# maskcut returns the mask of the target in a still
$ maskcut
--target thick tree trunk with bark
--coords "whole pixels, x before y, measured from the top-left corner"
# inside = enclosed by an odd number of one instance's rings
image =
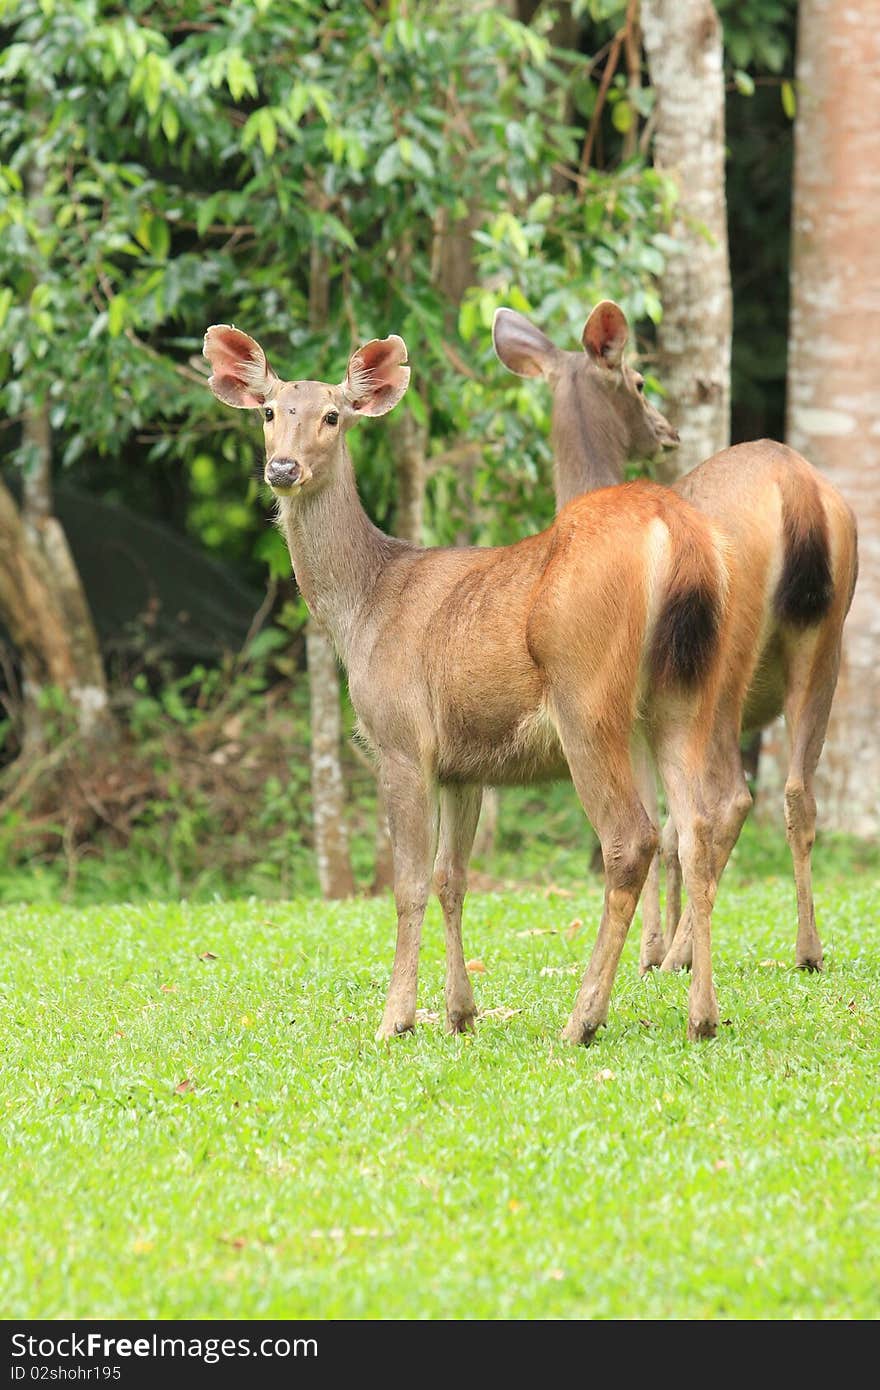
[[[732,320],[725,191],[725,124],[722,29],[711,0],[642,0],[642,27],[651,80],[656,94],[655,164],[675,179],[679,194],[673,235],[683,244],[679,254],[668,256],[661,287],[663,318],[658,331],[658,374],[668,394],[664,412],[681,434],[681,448],[666,455],[658,474],[668,482],[729,444],[731,324]]]
[[[843,665],[816,785],[820,824],[866,836],[880,834],[880,418],[876,345],[880,340],[880,34],[876,4],[868,0],[842,5],[833,0],[802,0],[799,9],[790,342],[788,373],[788,440],[833,481],[855,511],[859,530],[860,574],[845,632]]]
[[[27,754],[42,752],[46,738],[40,696],[49,685],[57,688],[67,697],[75,713],[79,735],[91,741],[114,740],[118,729],[110,710],[105,672],[96,633],[82,585],[62,527],[53,514],[52,435],[47,405],[35,405],[26,416],[23,428],[24,467],[22,504],[19,510],[10,492],[0,483],[0,614],[18,651],[22,662],[23,724],[23,751]],[[36,162],[26,170],[26,185],[37,222],[47,226],[51,215],[44,197],[45,175]],[[33,271],[34,284],[39,281],[41,267],[37,261]]]
[[[74,711],[80,736],[93,741],[114,740],[117,730],[111,711],[100,648],[79,576],[61,525],[51,513],[51,436],[47,413],[40,409],[27,418],[23,434],[28,453],[21,511],[8,490],[0,483],[0,613],[21,659],[24,703],[23,751],[28,755],[41,752],[46,742],[40,695],[48,687],[56,687],[67,697]]]

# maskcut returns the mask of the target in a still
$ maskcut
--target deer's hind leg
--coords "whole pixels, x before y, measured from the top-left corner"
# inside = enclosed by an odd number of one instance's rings
[[[601,745],[597,736],[586,729],[577,715],[557,711],[557,726],[578,795],[601,844],[605,873],[605,893],[602,915],[594,949],[562,1038],[569,1042],[588,1045],[606,1020],[611,990],[619,959],[645,879],[657,847],[658,835],[639,797],[630,758],[628,728],[613,730],[606,726],[601,732]]]
[[[657,849],[652,858],[641,896],[642,925],[640,943],[639,973],[644,976],[652,969],[661,965],[666,953],[665,939],[661,923],[661,848]],[[659,807],[657,791],[657,776],[646,744],[641,742],[634,752],[634,761],[638,793],[654,828],[659,828]]]
[[[718,719],[714,736],[705,756],[700,791],[701,803],[709,822],[712,845],[712,875],[717,886],[752,803],[743,768],[742,757],[736,733],[739,719],[728,711]],[[691,967],[693,954],[694,910],[689,901],[679,919],[661,968],[666,971],[676,971]],[[667,833],[671,828],[670,851],[676,862],[679,876],[682,872],[674,817],[670,816],[663,838],[666,845]],[[677,734],[671,733],[673,744]]]
[[[713,1037],[718,1026],[718,1009],[712,972],[711,947],[711,918],[719,881],[751,803],[736,739],[737,721],[731,720],[728,728],[722,726],[706,749],[700,737],[674,721],[658,729],[655,747],[672,819],[678,833],[678,851],[688,902],[664,969],[680,968],[681,958],[675,958],[676,949],[686,954],[693,968],[689,996],[688,1038],[695,1040]]]
[[[789,768],[784,792],[786,833],[793,861],[797,898],[798,923],[795,960],[798,968],[818,972],[823,966],[823,950],[816,926],[811,877],[811,853],[815,838],[816,810],[814,775],[824,742],[839,666],[839,640],[832,642],[794,645],[788,655],[787,688],[784,710],[790,745]]]
[[[443,909],[446,950],[446,975],[445,996],[447,1031],[460,1033],[472,1030],[476,1014],[476,1007],[469,975],[466,968],[462,942],[462,909],[467,887],[467,867],[476,831],[482,798],[482,788],[478,786],[445,786],[440,788],[440,842],[434,873],[434,886]]]
[[[660,853],[665,874],[666,890],[664,942],[664,957],[671,949],[682,914],[682,887],[681,868],[678,852],[678,835],[671,816],[667,816],[666,822],[661,833]]]
[[[415,1025],[420,938],[438,837],[438,798],[436,788],[421,768],[403,757],[383,760],[380,772],[382,791],[387,812],[392,847],[394,878],[394,894],[397,913],[397,941],[391,979],[383,1019],[376,1036],[381,1039],[412,1031]]]

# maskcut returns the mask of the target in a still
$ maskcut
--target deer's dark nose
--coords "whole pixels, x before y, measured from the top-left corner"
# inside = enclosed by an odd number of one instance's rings
[[[271,487],[284,488],[290,488],[300,481],[301,469],[299,462],[287,459],[274,459],[267,465],[265,477],[267,482]]]

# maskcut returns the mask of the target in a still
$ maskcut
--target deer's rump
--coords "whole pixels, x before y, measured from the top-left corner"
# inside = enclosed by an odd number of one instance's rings
[[[829,618],[841,623],[850,602],[856,574],[856,533],[851,511],[828,481],[795,451],[775,441],[765,440],[734,446],[710,458],[676,483],[674,490],[710,516],[723,517],[725,529],[741,560],[742,582],[754,589],[748,605],[762,616],[759,654],[747,696],[743,720],[744,731],[753,731],[765,726],[782,711],[786,687],[785,654],[789,638],[820,627]]]

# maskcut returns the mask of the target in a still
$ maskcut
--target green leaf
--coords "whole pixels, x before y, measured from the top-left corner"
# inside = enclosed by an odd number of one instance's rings
[[[256,99],[259,91],[256,75],[252,66],[239,49],[233,49],[227,54],[226,69],[226,82],[233,99],[238,102],[246,95]]]
[[[646,289],[644,293],[644,304],[645,312],[654,324],[659,324],[663,316],[662,304],[656,293],[650,289]]]
[[[533,312],[532,306],[518,285],[512,285],[510,289],[508,296],[510,306],[520,312],[528,315]]]
[[[200,203],[196,215],[197,232],[200,237],[204,236],[208,227],[214,220],[220,196],[215,194]]]
[[[107,324],[109,335],[114,338],[119,336],[125,327],[128,304],[124,295],[118,294],[110,300],[108,307]]]
[[[632,127],[634,119],[634,112],[631,103],[624,99],[615,103],[612,110],[612,123],[615,129],[622,133],[627,133]]]
[[[150,251],[157,259],[164,260],[168,257],[171,241],[170,229],[166,221],[158,216],[154,216],[149,219],[149,229],[148,234]]]
[[[479,320],[479,307],[477,301],[472,297],[463,299],[459,310],[458,325],[460,337],[466,341],[471,339],[477,331]]]
[[[242,144],[244,148],[249,148],[258,140],[267,158],[271,157],[277,147],[278,135],[278,128],[274,117],[270,109],[265,107],[252,113],[245,124],[242,133]]]
[[[386,186],[391,183],[401,168],[401,156],[398,143],[396,140],[385,149],[375,165],[373,177],[376,184],[380,186]]]
[[[287,546],[280,534],[273,528],[264,532],[258,539],[254,547],[254,552],[257,557],[265,561],[272,577],[281,578],[290,575],[290,560]]]
[[[793,120],[796,114],[797,104],[796,94],[794,86],[791,81],[786,80],[782,83],[781,90],[781,98],[783,109],[789,120]]]
[[[734,80],[737,90],[742,94],[746,96],[753,96],[755,89],[755,84],[753,79],[750,74],[741,69],[734,70]]]
[[[166,138],[170,144],[174,144],[179,133],[180,123],[177,111],[172,105],[166,102],[162,109],[161,125]]]
[[[399,139],[398,145],[402,161],[429,179],[434,176],[434,164],[427,152],[416,142],[406,137]]]

